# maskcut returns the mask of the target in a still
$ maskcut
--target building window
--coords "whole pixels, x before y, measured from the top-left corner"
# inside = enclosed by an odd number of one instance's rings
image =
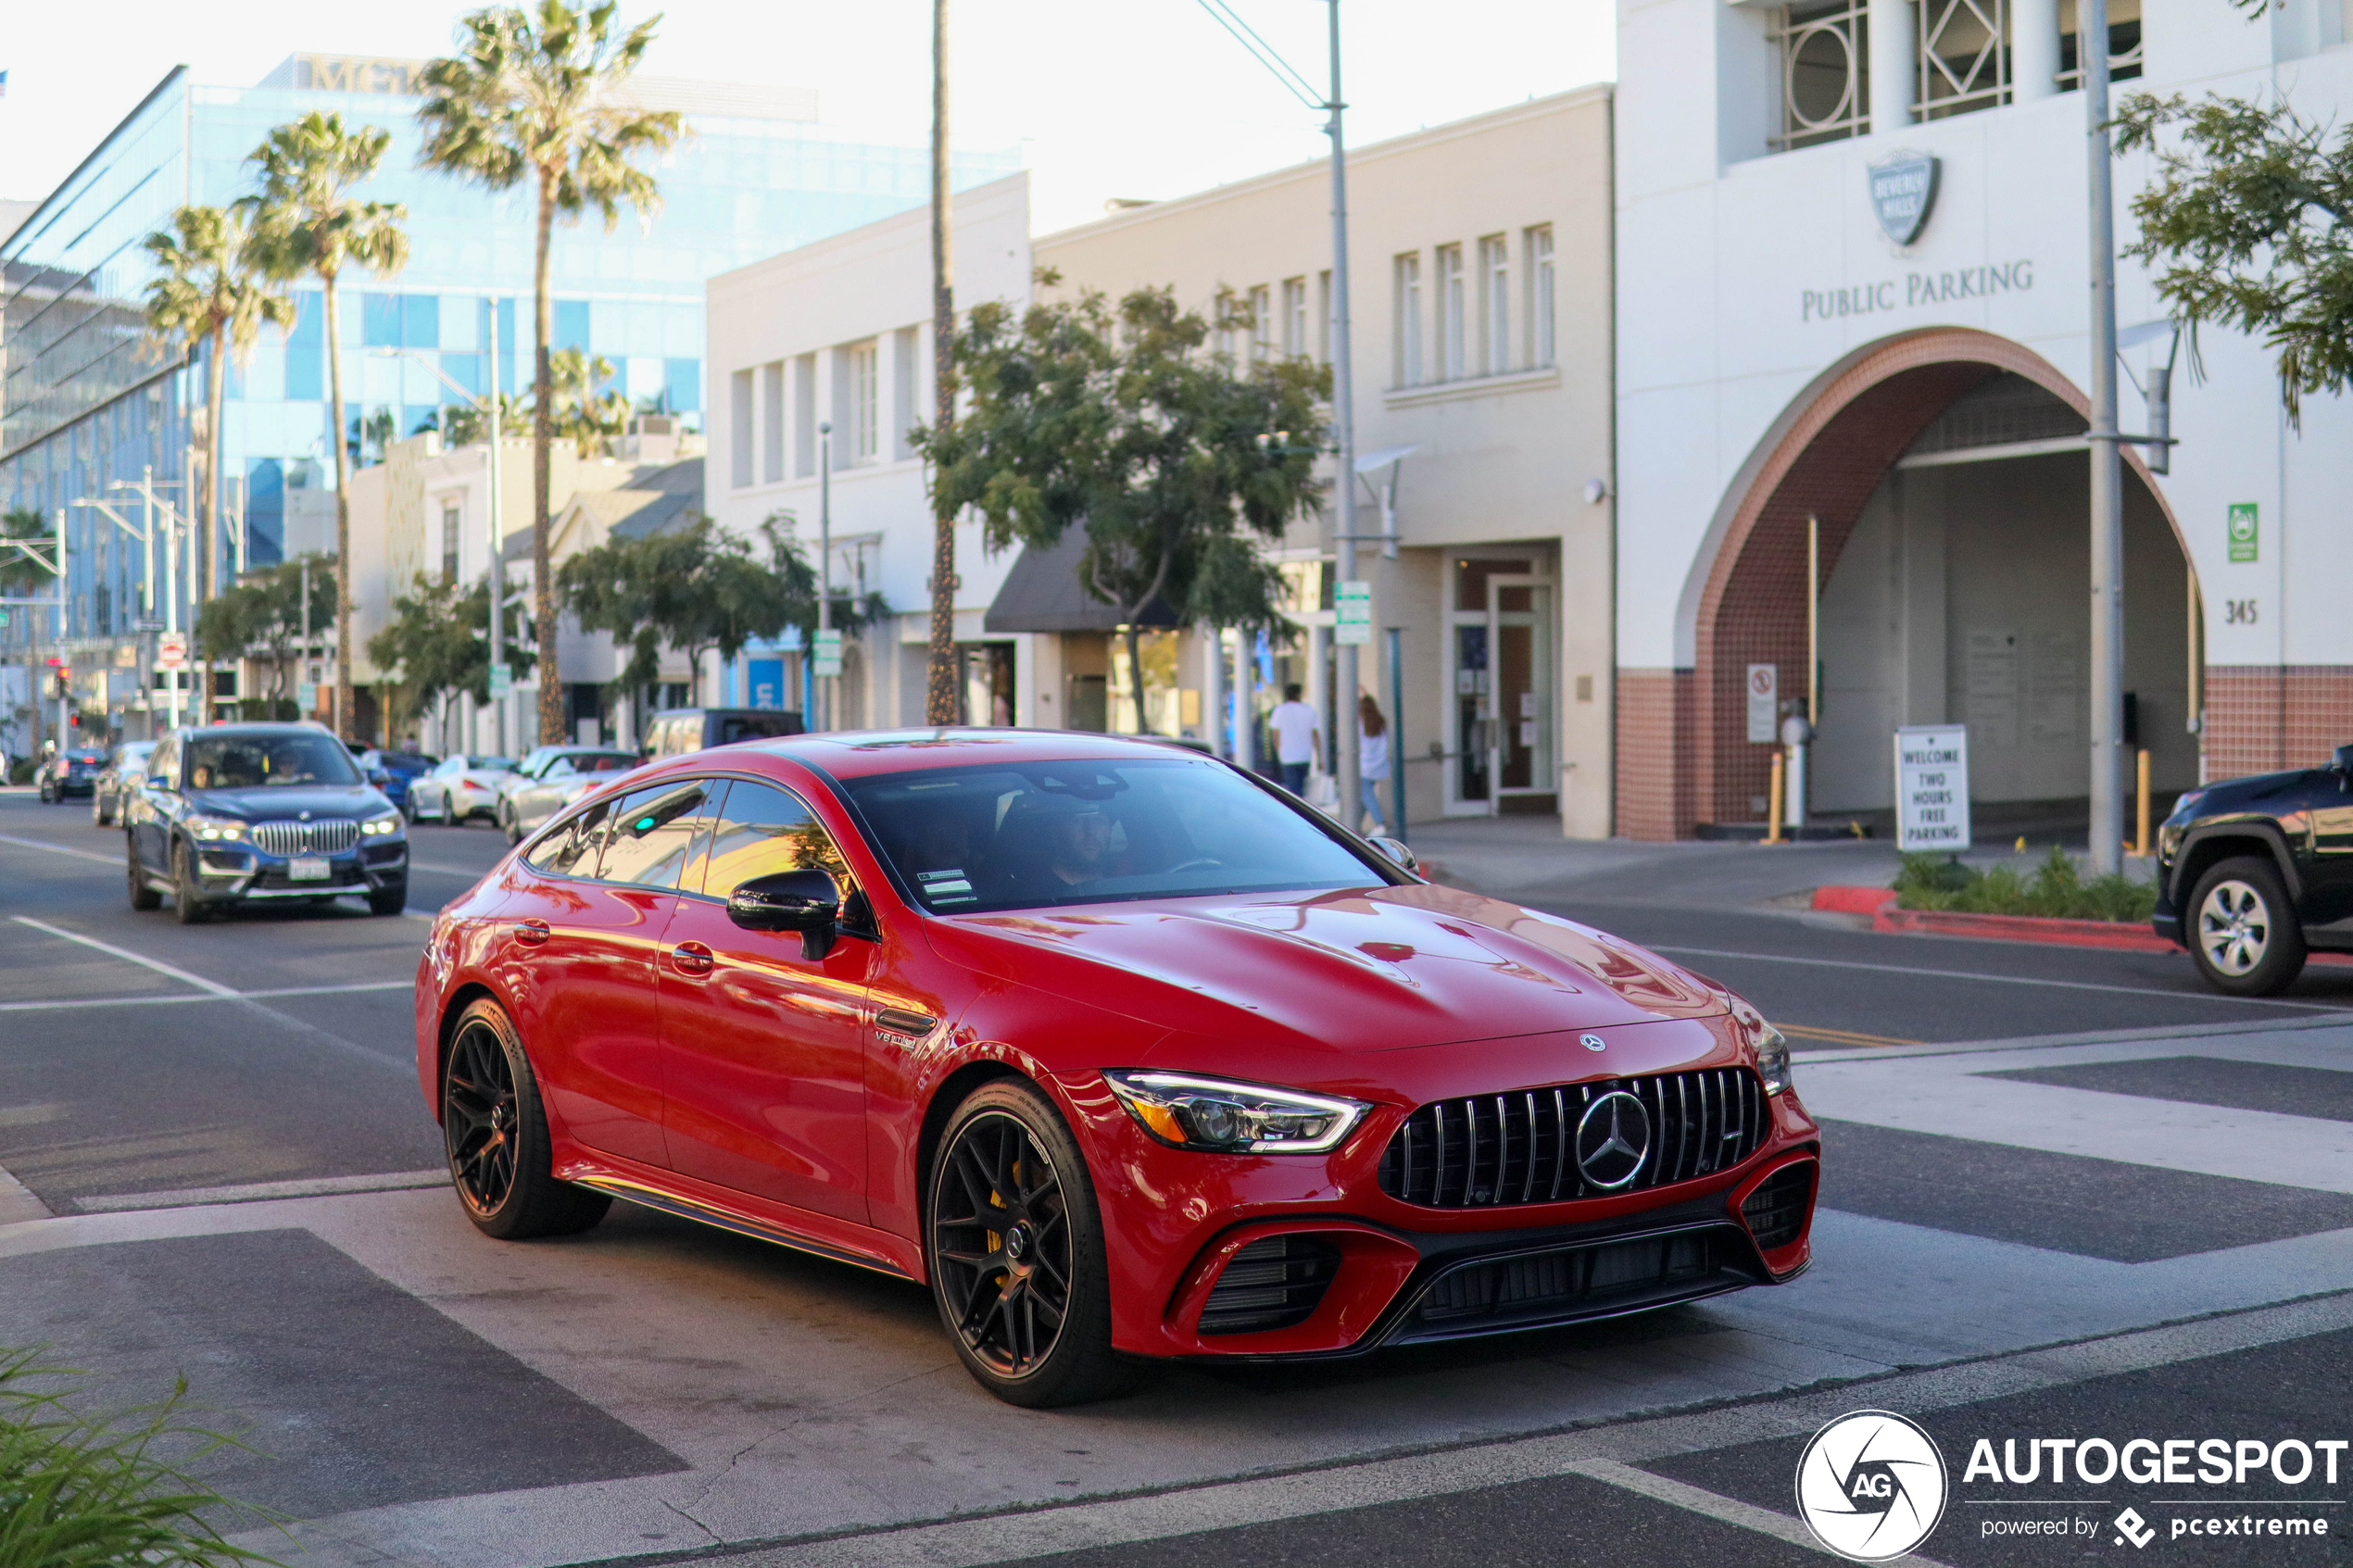
[[[1263,363],[1272,357],[1272,335],[1275,326],[1271,292],[1266,285],[1257,285],[1250,290],[1248,299],[1251,315],[1250,336],[1251,361],[1253,365]]]
[[[761,402],[760,421],[761,454],[761,473],[763,483],[774,483],[785,478],[785,369],[783,361],[774,361],[761,368],[760,393]]]
[[[1420,258],[1418,253],[1406,253],[1394,258],[1394,381],[1398,386],[1415,386],[1422,381],[1422,333],[1423,313]]]
[[[1511,370],[1510,357],[1508,247],[1505,236],[1498,233],[1479,240],[1481,306],[1484,370],[1487,374],[1502,374]]]
[[[866,463],[875,461],[879,448],[879,369],[877,345],[871,341],[850,346],[849,353],[851,462]]]
[[[1526,312],[1529,366],[1534,369],[1554,365],[1556,353],[1554,232],[1550,225],[1540,225],[1526,230],[1525,240],[1529,293]]]
[[[460,511],[457,505],[446,503],[442,511],[442,581],[449,585],[457,583],[459,567]]]
[[[1466,373],[1466,338],[1467,320],[1463,250],[1460,245],[1441,245],[1436,251],[1438,280],[1438,370],[1441,381],[1461,380]]]
[[[1781,130],[1771,144],[1786,150],[1861,135],[1869,132],[1867,0],[1831,0],[1831,4],[1792,5],[1779,13],[1773,33],[1780,53],[1782,101]]]
[[[797,356],[793,362],[792,411],[795,476],[804,478],[814,476],[818,458],[817,356],[813,352]]]
[[[1308,352],[1307,281],[1303,276],[1284,281],[1282,287],[1282,353],[1289,358],[1302,357]]]
[[[2110,80],[2122,81],[2142,77],[2144,65],[2143,23],[2139,0],[2110,0],[2109,14]],[[2079,90],[2082,84],[2079,58],[2080,22],[2074,0],[2059,0],[2060,69],[2057,79],[2062,90]]]
[[[1920,119],[1931,119],[1998,106],[2010,100],[2004,0],[1925,0],[1919,10],[1917,69],[1920,97],[1915,107]]]
[[[1317,282],[1317,341],[1316,357],[1319,362],[1328,365],[1331,361],[1335,310],[1331,271],[1327,269],[1319,272]]]
[[[754,377],[750,370],[734,371],[730,378],[730,421],[729,425],[731,482],[736,488],[744,488],[752,484],[754,476]]]

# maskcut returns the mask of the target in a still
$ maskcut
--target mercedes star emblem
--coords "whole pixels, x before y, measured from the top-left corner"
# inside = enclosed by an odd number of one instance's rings
[[[1652,1132],[1649,1113],[1639,1098],[1623,1091],[1614,1091],[1597,1098],[1587,1107],[1577,1126],[1575,1147],[1578,1168],[1586,1181],[1597,1189],[1611,1191],[1626,1187],[1637,1177],[1646,1160]]]
[[[1606,1043],[1602,1037],[1593,1034],[1589,1033],[1579,1035],[1579,1043],[1590,1051],[1600,1052],[1604,1050]]]

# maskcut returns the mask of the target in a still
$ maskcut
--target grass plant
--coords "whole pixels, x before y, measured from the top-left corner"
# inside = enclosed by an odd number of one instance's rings
[[[1923,853],[1905,854],[1893,885],[1902,909],[2145,923],[2153,914],[2156,886],[2115,873],[2084,880],[2072,858],[2056,845],[2029,875],[2016,862],[1999,862],[1982,869]]]

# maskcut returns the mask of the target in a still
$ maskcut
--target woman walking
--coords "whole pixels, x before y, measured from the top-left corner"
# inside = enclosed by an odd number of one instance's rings
[[[1387,722],[1376,699],[1369,694],[1360,694],[1359,716],[1360,776],[1363,811],[1374,820],[1377,832],[1385,834],[1390,831],[1379,800],[1379,784],[1390,777],[1390,749]]]

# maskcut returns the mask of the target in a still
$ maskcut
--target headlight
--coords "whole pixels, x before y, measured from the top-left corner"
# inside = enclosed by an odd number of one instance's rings
[[[239,821],[201,814],[192,814],[183,821],[191,833],[200,840],[208,842],[240,839],[245,835],[247,824]]]
[[[1127,1110],[1153,1138],[1171,1147],[1209,1151],[1260,1153],[1317,1153],[1336,1148],[1370,1107],[1352,1099],[1164,1072],[1106,1072],[1104,1078]]]
[[[1768,1095],[1778,1095],[1792,1086],[1793,1077],[1789,1040],[1776,1028],[1768,1022],[1762,1023],[1756,1045],[1758,1067]]]
[[[360,832],[365,835],[384,837],[400,835],[403,831],[404,822],[400,814],[396,810],[365,820],[360,824]]]

